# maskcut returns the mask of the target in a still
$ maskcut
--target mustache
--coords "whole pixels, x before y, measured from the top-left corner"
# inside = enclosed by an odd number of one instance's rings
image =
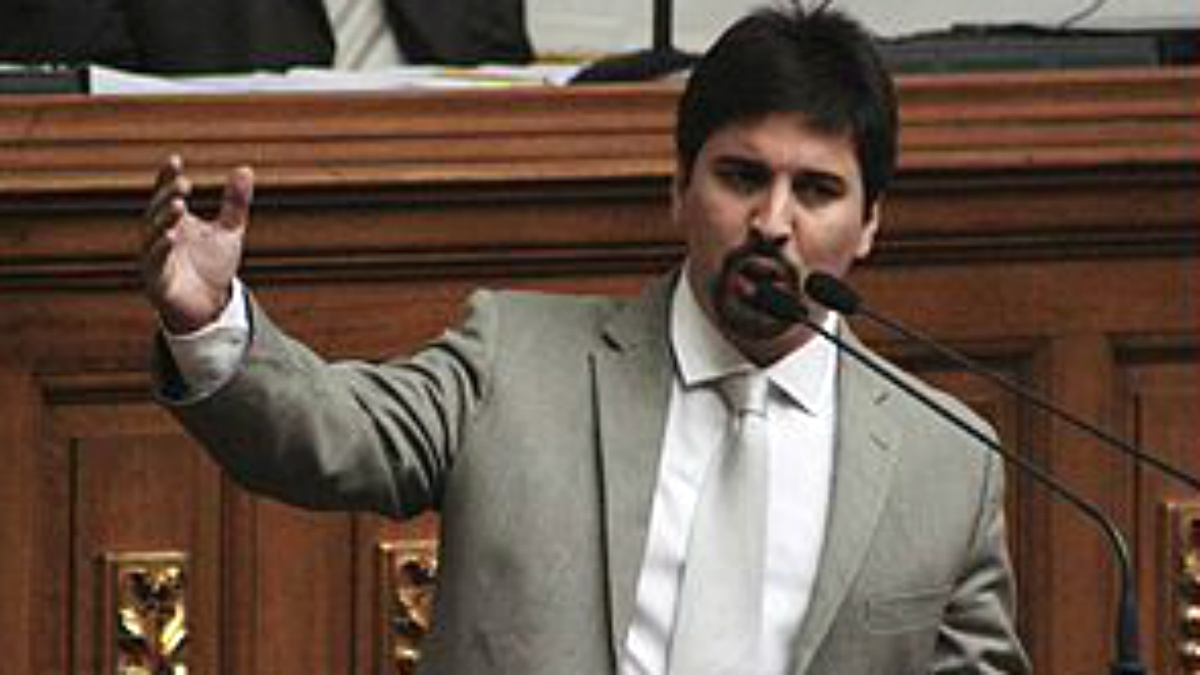
[[[769,238],[758,231],[753,229],[748,232],[746,240],[731,252],[728,256],[729,260],[743,260],[756,256],[769,258],[790,268],[792,266],[781,253],[790,238],[785,235],[781,235]]]
[[[803,273],[802,268],[787,258],[783,251],[790,239],[786,234],[769,238],[756,230],[750,230],[747,234],[746,240],[727,254],[722,266],[722,277],[728,279],[752,260],[769,260],[769,265],[786,276],[786,286],[798,288]]]

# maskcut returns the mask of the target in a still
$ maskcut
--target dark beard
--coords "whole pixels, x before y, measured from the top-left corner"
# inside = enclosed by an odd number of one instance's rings
[[[727,255],[718,274],[712,281],[708,290],[712,307],[722,328],[731,339],[756,341],[769,340],[780,336],[792,327],[791,323],[777,318],[763,310],[754,300],[752,290],[747,289],[747,284],[768,283],[777,289],[794,296],[798,294],[801,274],[799,270],[783,256],[782,249],[788,242],[787,236],[769,239],[753,228],[748,234],[746,241]]]

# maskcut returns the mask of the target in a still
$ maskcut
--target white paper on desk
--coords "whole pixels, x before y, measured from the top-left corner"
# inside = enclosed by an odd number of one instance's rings
[[[338,71],[314,68],[297,68],[284,73],[259,73],[232,75],[173,77],[154,76],[99,66],[89,67],[90,93],[101,95],[198,94],[285,92],[331,92],[382,91],[412,89],[470,89],[527,86],[558,86],[567,83],[579,67],[572,65],[550,65],[517,67],[496,65],[470,68],[456,68],[433,66],[406,66],[364,71]]]
[[[148,94],[181,93],[186,92],[186,87],[169,79],[130,72],[97,65],[90,65],[87,69],[89,94],[98,95],[121,94]]]

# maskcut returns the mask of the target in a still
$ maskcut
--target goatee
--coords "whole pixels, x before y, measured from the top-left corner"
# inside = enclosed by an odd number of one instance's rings
[[[777,290],[795,296],[799,293],[801,273],[797,266],[787,260],[782,252],[789,238],[784,236],[769,239],[756,230],[751,229],[745,242],[728,253],[717,276],[713,279],[708,290],[712,306],[723,329],[733,339],[756,341],[768,340],[784,334],[793,325],[766,312],[754,299],[758,284],[769,284]]]

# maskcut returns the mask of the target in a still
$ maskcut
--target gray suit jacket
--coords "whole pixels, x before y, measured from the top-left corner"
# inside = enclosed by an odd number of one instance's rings
[[[432,634],[423,646],[423,672],[450,675],[613,674],[633,612],[635,589],[646,540],[673,369],[667,340],[669,283],[662,280],[636,300],[479,292],[464,323],[410,358],[382,364],[327,363],[281,333],[252,302],[252,343],[241,371],[215,395],[196,402],[170,404],[181,421],[242,484],[292,503],[319,508],[362,508],[402,517],[435,508],[442,516],[440,582]],[[1027,672],[1027,663],[1013,630],[1011,574],[1004,541],[1002,469],[994,457],[874,375],[841,360],[834,479],[828,527],[814,597],[795,644],[795,672],[852,675],[939,672]],[[975,420],[966,409],[938,392],[931,394]]]

